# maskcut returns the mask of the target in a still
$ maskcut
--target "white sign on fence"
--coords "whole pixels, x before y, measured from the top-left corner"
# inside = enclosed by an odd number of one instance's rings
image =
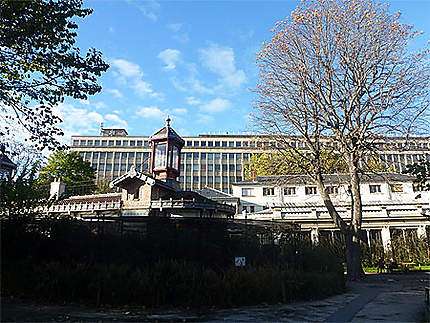
[[[236,267],[245,266],[246,264],[246,257],[235,257],[235,265]]]

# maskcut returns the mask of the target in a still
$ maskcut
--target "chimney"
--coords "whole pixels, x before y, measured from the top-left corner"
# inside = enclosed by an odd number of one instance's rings
[[[66,184],[61,181],[61,178],[56,178],[50,185],[50,196],[51,200],[53,197],[55,200],[59,200],[61,196],[65,193],[65,190]]]
[[[256,170],[253,170],[253,182],[257,182],[258,181],[257,172]]]

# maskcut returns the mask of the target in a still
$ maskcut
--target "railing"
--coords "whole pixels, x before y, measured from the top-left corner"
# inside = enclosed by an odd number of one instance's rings
[[[66,204],[55,204],[44,210],[48,213],[85,212],[99,211],[120,210],[121,206],[121,201],[106,201],[102,202],[81,202]]]
[[[235,213],[236,208],[233,206],[227,204],[223,204],[214,202],[199,202],[194,200],[196,199],[190,200],[183,200],[185,199],[175,200],[172,199],[168,200],[163,200],[155,200],[151,201],[151,208],[157,209],[170,208],[195,208],[211,210],[230,212]]]

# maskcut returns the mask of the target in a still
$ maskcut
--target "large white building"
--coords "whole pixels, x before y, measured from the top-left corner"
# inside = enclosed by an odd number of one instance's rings
[[[233,184],[233,196],[240,197],[242,213],[235,217],[239,219],[262,220],[283,220],[299,224],[303,230],[312,232],[313,240],[317,240],[319,230],[337,231],[337,229],[326,208],[314,182],[306,176],[289,175],[291,176],[260,176]],[[364,174],[360,176],[360,190],[362,195],[363,211],[362,229],[366,231],[369,237],[372,230],[380,231],[385,249],[389,249],[390,241],[390,230],[395,229],[406,230],[410,229],[417,230],[417,237],[425,237],[430,226],[430,191],[421,191],[421,188],[413,183],[414,177],[402,174],[386,173],[378,174]],[[351,196],[348,192],[349,179],[348,175],[333,174],[324,176],[327,190],[340,216],[348,223],[351,218]]]
[[[185,145],[182,151],[181,166],[181,175],[179,179],[182,189],[189,190],[200,190],[207,186],[217,189],[226,193],[232,193],[231,184],[245,179],[244,166],[249,160],[251,155],[257,153],[262,153],[274,145],[270,137],[257,137],[249,135],[233,135],[229,134],[221,135],[202,134],[194,137],[183,137]],[[71,149],[80,153],[85,160],[90,162],[97,171],[97,179],[112,180],[126,173],[134,165],[137,170],[144,171],[149,170],[149,158],[151,149],[148,136],[128,136],[127,131],[123,129],[103,129],[101,136],[71,136]],[[396,171],[400,172],[405,169],[405,165],[415,162],[421,159],[430,160],[430,137],[421,137],[407,140],[403,138],[382,138],[378,144],[381,159],[391,166]],[[297,137],[291,137],[290,144],[299,148],[306,149],[306,145]]]

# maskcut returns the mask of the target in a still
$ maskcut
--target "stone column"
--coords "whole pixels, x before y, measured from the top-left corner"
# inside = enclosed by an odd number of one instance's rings
[[[390,252],[392,251],[391,240],[390,230],[389,226],[384,226],[381,230],[381,235],[384,251],[385,252]]]
[[[312,245],[317,246],[319,243],[319,232],[318,227],[315,227],[311,228],[311,239]]]
[[[61,179],[55,179],[50,185],[50,196],[51,198],[55,198],[55,200],[59,200],[60,197],[64,194],[65,190],[66,184],[61,181]]]
[[[427,238],[426,226],[424,225],[422,225],[417,228],[417,234],[418,238],[423,239]]]
[[[368,229],[366,230],[368,243],[369,249],[371,246],[371,237],[370,230]]]

